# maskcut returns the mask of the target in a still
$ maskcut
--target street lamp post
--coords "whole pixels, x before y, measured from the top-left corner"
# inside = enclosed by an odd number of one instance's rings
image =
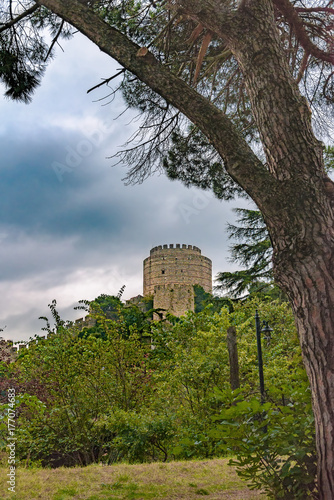
[[[261,332],[265,332],[267,340],[270,340],[271,333],[272,329],[269,327],[268,322],[264,321],[263,322],[264,325],[261,331],[259,314],[256,309],[255,318],[256,329],[257,345],[258,359],[259,379],[260,383],[261,403],[263,404],[265,400],[264,376],[263,371],[262,347],[261,342]]]

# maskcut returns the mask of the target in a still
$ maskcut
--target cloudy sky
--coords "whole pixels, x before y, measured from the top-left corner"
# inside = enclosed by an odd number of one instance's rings
[[[109,157],[119,149],[134,131],[137,124],[131,121],[131,113],[115,119],[125,108],[120,96],[109,105],[103,106],[96,100],[105,94],[105,89],[87,95],[88,89],[114,73],[119,66],[90,42],[77,34],[72,40],[61,43],[64,51],[58,50],[56,58],[50,64],[40,87],[29,105],[13,102],[2,98],[0,102],[1,177],[0,190],[0,301],[0,327],[6,327],[2,336],[15,341],[28,339],[40,331],[42,324],[38,317],[48,315],[48,304],[55,298],[63,319],[73,319],[81,315],[72,309],[80,299],[92,299],[102,293],[116,294],[122,285],[126,285],[124,300],[142,292],[142,262],[153,246],[168,243],[183,243],[197,245],[213,262],[213,273],[231,269],[232,265],[227,261],[229,242],[226,236],[226,223],[233,220],[232,207],[241,206],[240,200],[230,204],[217,201],[209,194],[193,188],[188,189],[178,182],[172,182],[162,175],[156,175],[139,185],[126,187],[122,181],[126,171],[124,166],[113,167]]]

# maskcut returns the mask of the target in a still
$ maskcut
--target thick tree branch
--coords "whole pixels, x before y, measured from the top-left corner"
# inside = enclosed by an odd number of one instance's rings
[[[93,11],[75,0],[70,3],[64,0],[38,0],[37,4],[45,6],[75,27],[92,41],[103,51],[115,59],[123,66],[179,110],[201,129],[203,133],[207,136],[224,160],[228,172],[231,176],[254,200],[263,211],[265,204],[268,211],[275,197],[277,183],[253,152],[238,130],[227,116],[192,88],[157,61],[149,50],[143,50],[124,35],[106,23]],[[267,192],[272,194],[267,196],[263,194]]]

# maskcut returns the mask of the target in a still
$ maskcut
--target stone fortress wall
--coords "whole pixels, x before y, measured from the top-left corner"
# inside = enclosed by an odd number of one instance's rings
[[[181,244],[169,244],[153,247],[150,252],[150,256],[144,260],[144,277],[143,290],[144,296],[153,296],[153,302],[154,308],[162,308],[167,310],[177,316],[183,315],[188,310],[194,310],[194,296],[193,285],[200,285],[207,292],[212,293],[212,263],[210,259],[202,255],[200,249],[196,246]]]

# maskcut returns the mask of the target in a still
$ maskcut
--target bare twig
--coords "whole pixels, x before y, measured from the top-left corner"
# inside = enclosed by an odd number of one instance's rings
[[[94,86],[88,90],[87,89],[87,93],[89,93],[94,90],[102,86],[107,84],[112,80],[120,75],[125,72],[125,69],[123,69],[111,77],[102,81],[102,82]]]
[[[45,61],[47,60],[52,51],[52,50],[60,35],[62,30],[65,23],[65,22],[63,19],[60,25],[59,29],[57,33],[53,39],[51,43],[48,51],[44,60]]]

